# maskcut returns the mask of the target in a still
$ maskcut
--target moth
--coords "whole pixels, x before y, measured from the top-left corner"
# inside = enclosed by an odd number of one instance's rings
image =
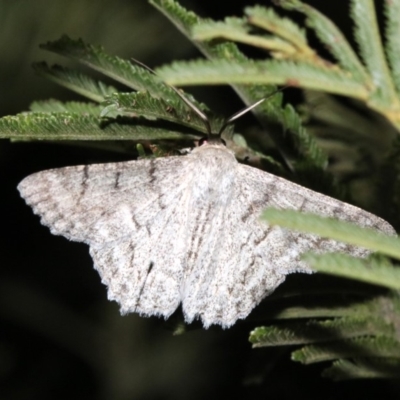
[[[263,99],[229,118],[217,134],[212,133],[207,116],[174,88],[186,104],[203,119],[209,135],[190,154],[116,163],[74,166],[38,172],[25,178],[18,186],[20,194],[54,235],[61,235],[72,241],[88,243],[95,267],[108,289],[108,299],[119,302],[122,314],[135,312],[145,316],[157,315],[167,318],[181,305],[186,323],[199,318],[206,328],[213,324],[229,327],[239,319],[244,319],[259,302],[275,290],[285,279],[286,275],[296,272],[311,273],[310,268],[299,258],[303,252],[311,250],[322,252],[341,251],[357,256],[365,256],[368,251],[338,242],[269,225],[258,218],[265,207],[300,210],[352,222],[361,226],[373,228],[385,234],[393,234],[394,230],[387,222],[361,209],[308,189],[258,169],[238,163],[233,152],[226,148],[220,137],[226,126],[260,103]]]

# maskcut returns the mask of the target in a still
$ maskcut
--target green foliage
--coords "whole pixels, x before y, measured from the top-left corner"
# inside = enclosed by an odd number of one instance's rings
[[[398,46],[400,1],[386,2],[383,7],[386,15],[386,55],[377,25],[373,1],[351,1],[351,10],[361,58],[333,22],[316,10],[301,1],[293,0],[282,0],[275,3],[285,9],[300,12],[305,16],[307,27],[312,30],[337,62],[328,61],[308,44],[306,31],[296,23],[270,9],[259,6],[245,8],[244,18],[227,18],[223,21],[192,19],[183,32],[195,40],[208,59],[174,63],[156,70],[168,83],[182,85],[211,84],[232,84],[246,102],[251,100],[251,93],[260,93],[263,87],[272,84],[282,84],[343,95],[361,101],[365,107],[380,113],[392,127],[374,119],[372,123],[327,98],[322,98],[331,108],[311,110],[310,116],[330,124],[336,137],[342,136],[343,143],[352,139],[357,146],[361,144],[377,165],[385,161],[384,156],[400,129],[399,96],[394,87],[399,88]],[[387,358],[398,350],[399,342],[395,328],[398,324],[396,314],[388,311],[397,307],[397,298],[393,293],[363,302],[351,302],[339,308],[333,301],[330,306],[286,307],[270,316],[277,319],[318,317],[326,319],[305,323],[297,322],[289,326],[260,327],[252,332],[250,339],[255,346],[314,343],[324,341],[329,343],[320,346],[312,345],[295,352],[293,358],[307,362],[322,360],[337,360],[324,374],[334,379],[343,379],[369,377],[392,377],[399,373],[398,365]],[[400,244],[397,238],[388,238],[371,231],[335,221],[319,221],[314,217],[274,211],[274,222],[292,229],[296,228],[366,247],[398,259]],[[307,255],[307,260],[315,269],[383,286],[389,289],[398,289],[400,284],[397,268],[385,257],[375,257],[368,260],[360,260],[342,255]],[[296,112],[291,119],[288,110],[284,111],[266,110],[260,108],[255,115],[262,121],[259,113],[265,113],[273,121],[279,121],[289,133],[285,144],[273,137],[286,162],[300,174],[313,168],[314,176],[318,170],[326,167],[326,159],[307,131],[303,131]],[[245,57],[230,41],[268,51],[271,59],[254,61]],[[172,0],[157,3],[168,7],[166,14],[176,23],[187,16],[181,7],[176,14]],[[391,154],[391,162],[387,162],[384,176],[374,178],[379,182],[387,181],[387,171],[395,158],[397,165],[398,151]],[[333,155],[332,141],[328,142],[330,132],[318,140]],[[391,187],[396,187],[398,174],[391,172]],[[342,174],[354,173],[356,167],[347,167],[340,170]],[[392,208],[399,207],[398,197],[390,197]],[[305,159],[308,165],[304,171],[300,168]],[[295,143],[296,153],[290,148],[291,140]],[[337,151],[341,158],[345,144]],[[297,136],[289,135],[292,129],[297,132]],[[272,210],[267,216],[272,221]],[[354,362],[345,359],[354,356]]]
[[[333,360],[337,358],[348,358],[361,357],[384,358],[388,357],[393,358],[399,358],[400,344],[396,341],[386,337],[381,336],[375,338],[365,337],[349,340],[320,344],[306,346],[299,350],[295,351],[292,355],[293,360],[306,364],[325,361]]]
[[[379,33],[379,29],[374,4],[372,0],[353,0],[351,3],[351,11],[355,24],[355,37],[358,43],[361,55],[370,75],[374,88],[371,94],[371,100],[376,101],[381,108],[389,109],[394,105],[400,102],[395,91],[391,75],[386,61],[381,39]]]
[[[187,140],[198,140],[202,135],[187,132],[187,127],[204,133],[205,127],[194,113],[186,108],[179,97],[171,88],[160,81],[158,77],[146,69],[123,59],[106,54],[102,48],[86,44],[81,40],[73,40],[64,35],[61,39],[41,46],[43,48],[76,60],[131,88],[142,92],[120,93],[113,87],[77,71],[58,66],[49,67],[44,63],[33,64],[37,73],[101,105],[81,102],[72,102],[64,103],[54,100],[36,102],[31,105],[31,112],[25,112],[15,116],[8,116],[0,119],[0,137],[18,140],[130,140],[138,141]],[[161,124],[147,123],[141,117],[152,120],[173,121],[176,129]],[[223,121],[210,117],[212,124],[220,126]],[[195,103],[194,99],[189,94],[188,98]],[[204,110],[206,106],[196,103]]]
[[[49,67],[45,62],[33,64],[33,68],[38,75],[46,78],[93,101],[101,103],[108,96],[117,91],[114,87],[106,85],[100,81],[96,81],[90,77],[80,72],[56,65]]]
[[[8,116],[0,119],[0,132],[7,132],[4,136],[14,140],[35,140],[39,138],[47,140],[129,140],[140,141],[151,140],[155,141],[166,140],[192,140],[198,138],[198,136],[171,130],[160,127],[153,124],[134,124],[131,120],[120,118],[116,120],[106,121],[103,124],[99,123],[99,117],[85,114],[62,111],[55,112],[41,112],[25,113],[14,116]]]
[[[66,112],[78,114],[81,113],[87,116],[89,115],[96,116],[103,110],[102,106],[91,103],[73,101],[67,102],[63,102],[53,99],[42,101],[37,101],[33,102],[30,106],[30,111],[37,113],[43,113],[62,112]]]
[[[279,5],[285,9],[292,10],[302,13],[306,18],[306,25],[313,30],[321,42],[328,48],[332,55],[337,61],[343,70],[351,71],[352,75],[359,81],[367,81],[369,78],[366,70],[355,52],[351,47],[344,35],[340,31],[333,22],[326,17],[317,10],[299,1],[280,1]],[[294,32],[287,40],[296,40],[297,37],[302,36]],[[307,42],[303,46],[310,52]]]
[[[313,344],[292,352],[293,360],[308,364],[321,361],[338,360],[331,367],[324,371],[324,376],[337,380],[356,378],[384,377],[391,378],[398,376],[400,359],[392,369],[391,361],[398,354],[400,347],[400,336],[398,332],[399,321],[398,316],[399,307],[400,271],[385,255],[400,261],[400,238],[386,236],[370,229],[362,228],[343,221],[287,210],[267,209],[262,216],[272,224],[345,242],[354,245],[363,247],[381,254],[371,256],[367,259],[361,259],[342,254],[304,254],[303,258],[314,270],[381,286],[394,291],[382,296],[373,297],[372,301],[364,304],[360,310],[360,304],[350,304],[335,315],[327,315],[322,312],[319,317],[334,317],[333,319],[294,324],[282,327],[278,326],[260,327],[254,330],[249,338],[254,347],[275,345],[314,343],[324,341],[329,342],[321,345]],[[347,360],[349,358],[355,359],[354,363]],[[380,366],[376,366],[376,359],[380,362]]]
[[[378,378],[387,378],[396,379],[400,374],[400,361],[395,359],[387,358],[371,358],[365,359],[359,358],[353,361],[342,359],[334,362],[331,367],[326,369],[323,373],[323,376],[333,380],[338,381],[353,379]]]
[[[277,225],[304,232],[313,233],[323,237],[328,237],[337,240],[342,241],[390,256],[400,259],[400,239],[379,233],[372,229],[360,227],[350,223],[332,218],[327,218],[313,214],[302,213],[294,210],[282,210],[271,208],[263,211],[262,218],[266,220],[273,225]]]
[[[208,44],[222,40],[230,40],[267,50],[274,60],[261,61],[243,60],[239,63],[229,63],[213,59],[206,61],[178,62],[157,71],[170,84],[182,85],[211,83],[216,84],[227,84],[231,83],[244,85],[283,84],[344,95],[364,102],[368,107],[381,113],[398,129],[400,128],[400,99],[395,89],[394,78],[398,72],[390,73],[378,27],[375,8],[372,0],[351,0],[351,7],[355,28],[355,37],[359,46],[364,65],[345,38],[332,22],[311,7],[297,0],[281,0],[276,2],[281,7],[297,11],[306,15],[308,25],[338,62],[334,63],[317,54],[307,43],[304,33],[295,23],[279,16],[271,10],[260,6],[247,8],[245,12],[248,18],[238,19],[227,18],[224,22],[206,21],[198,21],[193,27],[193,38],[197,40],[205,40]],[[388,42],[388,58],[391,62],[392,67],[396,68],[395,36],[399,28],[395,18],[389,18],[387,22]],[[393,8],[390,2],[386,2],[384,7]],[[252,29],[255,25],[258,29]]]
[[[196,113],[189,109],[179,98],[174,101],[166,101],[160,98],[155,98],[147,92],[118,93],[116,92],[108,97],[103,103],[104,107],[101,116],[120,115],[131,117],[142,116],[151,120],[156,120],[160,119],[182,125],[197,131],[207,133],[203,122]],[[213,130],[218,132],[218,128],[224,123],[221,119],[211,119]]]
[[[102,47],[89,45],[82,40],[73,40],[66,36],[62,36],[59,40],[40,45],[41,48],[77,61],[109,77],[134,90],[146,90],[156,97],[162,97],[166,99],[176,99],[176,95],[174,91],[164,84],[154,75],[146,69],[131,62],[115,56],[108,55]]]
[[[307,44],[306,33],[300,26],[289,19],[280,17],[273,9],[269,9],[259,6],[245,8],[245,13],[247,17],[248,23],[252,25],[273,33],[275,35],[283,40],[290,43],[289,48],[291,52],[301,48],[306,53],[310,53],[310,49]],[[292,38],[296,39],[292,42]],[[197,30],[200,27],[196,27]],[[285,42],[282,43],[283,46]]]
[[[343,71],[331,69],[325,70],[308,63],[297,64],[291,61],[272,60],[264,61],[249,61],[232,63],[228,60],[199,60],[187,62],[177,62],[157,70],[160,76],[165,76],[168,82],[179,85],[218,84],[273,84],[290,84],[317,90],[325,90],[335,94],[347,95],[351,92],[356,97],[365,97],[368,93],[367,88],[361,83],[356,81]],[[169,77],[176,76],[174,80]]]
[[[251,332],[249,340],[253,345],[253,347],[260,347],[282,345],[290,345],[320,342],[328,342],[364,336],[390,334],[394,333],[392,327],[386,323],[381,319],[372,319],[368,317],[361,318],[359,317],[346,317],[344,318],[338,318],[331,320],[311,320],[305,323],[290,323],[282,324],[278,326],[262,327],[257,328]]]
[[[333,253],[322,255],[308,254],[304,255],[304,260],[314,269],[318,271],[361,281],[386,287],[390,289],[400,290],[400,269],[392,264],[387,258],[373,258],[366,260],[352,257],[342,254],[337,254]]]
[[[302,124],[301,118],[295,109],[290,105],[283,106],[282,101],[282,96],[276,95],[253,110],[255,116],[263,127],[270,135],[289,169],[298,169],[302,175],[316,174],[323,177],[330,187],[329,191],[336,192],[332,187],[333,178],[324,170],[326,163],[326,157],[316,144],[314,138],[310,135]],[[243,54],[233,42],[227,42],[199,41],[195,32],[197,26],[210,24],[215,25],[213,21],[201,19],[185,9],[173,0],[151,0],[150,2],[168,17],[199,49],[208,58],[210,63],[222,63],[223,65],[234,66],[246,65],[255,63]],[[277,88],[267,80],[261,81],[254,84],[241,84],[240,79],[227,82],[237,93],[247,106],[265,97]],[[283,131],[275,132],[269,128],[275,123],[283,127]],[[241,25],[240,20],[230,19],[230,25]],[[163,69],[158,69],[157,73],[163,77]],[[212,80],[208,79],[203,83],[212,84]],[[195,78],[188,69],[185,73],[189,73],[194,80]],[[232,32],[233,28],[229,27],[228,31]],[[174,82],[181,85],[182,82]],[[191,80],[190,84],[195,83]]]
[[[398,39],[400,32],[400,22],[398,16],[400,13],[400,0],[394,0],[390,2],[386,2],[384,9],[385,17],[387,22],[385,26],[386,48],[386,52],[388,60],[390,65],[393,78],[397,91],[400,92],[400,47]]]
[[[400,0],[384,1],[385,25],[385,41],[380,36],[373,0],[351,0],[350,4],[360,56],[332,21],[315,9],[299,0],[275,0],[281,12],[288,10],[300,13],[306,18],[304,27],[271,8],[256,6],[245,8],[243,17],[228,17],[223,21],[206,20],[185,9],[173,0],[150,0],[208,59],[176,63],[157,69],[157,75],[137,63],[107,54],[103,48],[64,36],[58,40],[44,44],[42,48],[76,61],[125,86],[123,91],[79,71],[43,63],[35,64],[34,69],[40,75],[81,95],[91,102],[38,101],[32,104],[30,111],[0,119],[0,137],[15,140],[127,140],[151,142],[198,140],[205,133],[204,124],[182,101],[170,85],[229,84],[247,106],[275,91],[277,85],[308,89],[301,113],[291,105],[283,103],[283,95],[279,93],[252,110],[263,130],[255,135],[232,133],[227,142],[239,159],[262,168],[268,163],[271,169],[296,181],[326,193],[342,196],[344,192],[334,179],[346,183],[350,195],[355,192],[354,201],[392,216],[398,226],[400,160],[398,133],[400,126],[400,51],[398,39],[400,35]],[[400,275],[394,262],[383,255],[400,260],[400,240],[344,223],[289,211],[267,210],[264,215],[269,222],[365,247],[382,255],[362,260],[335,254],[320,255],[308,254],[303,257],[315,270],[368,283],[361,287],[353,284],[345,290],[343,280],[339,290],[331,288],[334,298],[324,297],[329,290],[318,287],[311,302],[304,301],[304,293],[311,293],[311,283],[272,308],[261,310],[260,320],[275,319],[277,325],[256,327],[249,336],[254,347],[285,345],[307,345],[293,352],[293,359],[305,363],[333,360],[332,366],[324,371],[324,375],[335,380],[358,378],[392,378],[400,375],[399,297]],[[317,95],[310,89],[349,97],[363,107],[367,117],[326,95]],[[312,32],[331,54],[328,60],[308,43],[308,30]],[[241,50],[244,44],[268,53],[265,59],[252,60]],[[217,130],[222,122],[191,96],[184,95],[209,115],[213,129]],[[349,183],[355,176],[362,176],[367,183],[354,191]],[[381,192],[373,189],[376,182],[383,186]],[[278,162],[268,155],[279,153]],[[339,160],[332,167],[327,159]],[[268,131],[272,140],[267,141],[264,131]],[[146,152],[138,145],[139,151],[143,157]],[[337,292],[347,295],[338,299]]]

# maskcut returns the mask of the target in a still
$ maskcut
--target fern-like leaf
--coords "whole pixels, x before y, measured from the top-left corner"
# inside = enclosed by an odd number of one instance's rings
[[[138,141],[151,140],[155,141],[164,140],[195,140],[199,136],[184,133],[166,128],[162,128],[153,124],[136,123],[131,120],[117,120],[101,121],[98,117],[91,115],[85,115],[67,112],[51,113],[36,112],[34,113],[25,113],[7,117],[0,119],[0,138],[9,138],[15,140],[33,140],[37,139],[44,140],[129,140]]]
[[[400,290],[400,269],[392,264],[388,259],[381,258],[359,259],[348,255],[331,253],[333,254],[316,255],[318,254],[305,254],[303,258],[314,270],[325,273],[357,280],[386,287],[390,289]]]
[[[318,90],[326,90],[336,94],[347,95],[361,99],[367,99],[368,91],[366,87],[345,73],[332,69],[322,69],[306,63],[297,63],[273,60],[267,61],[250,61],[233,63],[227,60],[215,60],[209,61],[198,60],[190,62],[177,62],[157,69],[157,73],[168,83],[174,85],[224,84],[246,84],[250,85],[263,84],[276,84],[306,87]]]
[[[53,99],[33,102],[30,106],[30,111],[37,113],[62,113],[64,112],[76,114],[99,116],[103,108],[102,106],[96,104],[90,103],[72,101],[70,102],[63,102]]]
[[[332,218],[327,218],[312,214],[307,214],[292,210],[282,210],[270,208],[264,211],[262,215],[263,219],[267,220],[270,224],[282,226],[287,228],[309,233],[313,233],[323,237],[326,237],[358,246],[390,256],[395,258],[400,259],[400,238],[389,236],[379,233],[375,230],[367,228],[362,228],[358,226],[344,221],[340,221]]]
[[[334,23],[316,9],[298,0],[275,0],[275,3],[281,7],[290,10],[294,10],[303,13],[306,17],[306,24],[311,28],[312,28],[319,39],[329,50],[338,62],[342,69],[349,72],[358,81],[369,85],[370,79],[365,68],[352,48],[342,33]]]
[[[381,336],[372,338],[367,337],[313,345],[306,346],[292,353],[292,360],[307,364],[332,360],[340,358],[381,357],[379,358],[385,357],[398,359],[400,362],[400,343],[388,337]]]
[[[308,46],[305,30],[291,20],[287,18],[280,17],[274,10],[259,6],[255,6],[251,7],[248,7],[244,10],[250,24],[268,31],[283,39],[288,43],[290,43],[303,53],[311,55],[315,53]]]
[[[273,139],[288,166],[292,169],[291,155],[294,148],[287,148],[287,142],[282,141],[282,136],[275,134],[269,129],[271,122],[282,124],[285,130],[285,134],[292,137],[298,146],[296,155],[299,160],[308,160],[302,164],[307,165],[314,171],[320,171],[321,176],[326,162],[326,158],[301,123],[301,118],[292,107],[282,108],[282,97],[275,96],[252,111],[265,129],[270,131]],[[179,28],[185,36],[194,41],[195,45],[211,60],[220,60],[229,64],[244,63],[250,62],[246,56],[240,52],[236,45],[231,42],[222,43],[200,42],[194,39],[192,32],[199,26],[208,22],[201,19],[193,13],[186,10],[173,0],[151,0],[150,2],[169,18],[173,24]],[[275,86],[271,86],[269,82],[259,82],[255,85],[242,84],[231,81],[229,83],[246,105],[252,104],[275,90]],[[325,172],[325,181],[332,182],[331,178]],[[304,151],[305,147],[312,151]]]
[[[252,331],[249,338],[254,347],[260,347],[282,345],[291,345],[332,341],[353,338],[357,337],[377,334],[381,335],[385,333],[392,334],[393,330],[391,326],[386,324],[383,320],[376,320],[369,318],[338,318],[333,320],[321,321],[309,321],[305,323],[298,323],[284,324],[281,326],[269,326],[259,327]]]
[[[110,116],[121,115],[129,117],[134,117],[141,116],[151,120],[161,119],[175,123],[202,132],[207,133],[204,123],[197,114],[187,107],[179,98],[174,101],[167,101],[150,96],[148,92],[131,93],[115,93],[107,98],[103,104],[105,107],[101,116]],[[214,132],[218,132],[218,128],[223,124],[223,120],[209,117]]]
[[[388,379],[400,378],[400,361],[395,359],[371,358],[363,359],[358,358],[352,361],[343,359],[335,361],[331,367],[324,370],[321,376],[329,378],[335,381],[342,381],[352,379],[366,379],[364,378],[372,379],[376,378],[381,379],[383,378]]]
[[[398,102],[393,83],[386,60],[382,44],[380,37],[375,8],[373,0],[351,0],[351,11],[355,24],[355,37],[358,43],[360,51],[376,89],[372,95],[376,101],[387,107],[391,107]]]
[[[206,21],[196,24],[193,29],[193,39],[206,41],[218,38],[228,40],[258,47],[268,50],[285,54],[291,54],[295,53],[294,47],[288,43],[278,38],[263,36],[252,35],[248,33],[249,28],[245,20],[237,18],[227,18],[224,22]]]
[[[386,25],[385,29],[386,37],[386,53],[391,67],[391,71],[396,88],[398,93],[400,93],[400,45],[399,41],[400,33],[400,22],[399,18],[400,12],[400,0],[392,0],[390,1],[383,2],[384,9],[384,13],[386,18]]]
[[[97,102],[102,102],[106,96],[108,96],[117,91],[115,87],[107,85],[100,81],[97,81],[90,77],[80,72],[56,65],[51,67],[49,67],[46,63],[42,62],[33,64],[33,68],[37,74],[54,82],[87,98],[90,100]]]
[[[149,0],[150,4],[154,6],[170,20],[184,35],[189,36],[189,32],[192,27],[199,21],[199,17],[195,13],[188,11],[180,5],[180,4],[173,0]]]
[[[178,98],[177,94],[169,87],[162,82],[159,77],[153,74],[146,69],[129,61],[116,56],[112,56],[106,53],[102,47],[89,45],[82,40],[74,40],[65,35],[58,40],[41,45],[42,48],[75,60],[82,63],[123,84],[137,91],[148,91],[153,97],[174,100]],[[189,99],[195,103],[194,99],[188,94]]]

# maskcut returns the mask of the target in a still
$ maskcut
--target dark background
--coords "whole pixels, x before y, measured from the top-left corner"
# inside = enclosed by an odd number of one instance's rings
[[[219,398],[276,399],[332,399],[399,398],[399,388],[392,383],[384,381],[360,381],[334,383],[320,377],[322,365],[304,366],[291,362],[289,348],[252,350],[247,338],[255,323],[240,323],[225,331],[217,327],[206,331],[197,326],[180,336],[172,336],[175,320],[167,322],[156,318],[142,318],[136,315],[120,317],[117,304],[106,301],[106,290],[92,264],[86,245],[69,242],[65,238],[52,236],[47,228],[43,227],[18,195],[15,187],[23,177],[40,170],[76,164],[125,160],[130,156],[65,144],[31,143],[12,143],[4,139],[0,143],[1,205],[0,333],[0,399],[7,399],[187,399]],[[38,45],[66,34],[73,38],[82,37],[86,42],[103,45],[107,52],[127,58],[134,57],[153,67],[177,59],[201,57],[193,45],[161,15],[143,0],[122,1],[54,0],[0,0],[0,116],[25,111],[33,100],[52,98],[64,100],[79,99],[76,95],[34,75],[30,66],[32,62],[43,60],[69,65],[67,61],[39,49]],[[256,3],[252,1],[238,1],[182,0],[181,4],[205,17],[222,18],[227,15],[241,15],[243,7]],[[211,107],[220,114],[230,115],[242,106],[229,88],[213,87],[194,91]],[[348,14],[348,2],[322,2],[309,0],[336,22],[349,38],[352,30]]]

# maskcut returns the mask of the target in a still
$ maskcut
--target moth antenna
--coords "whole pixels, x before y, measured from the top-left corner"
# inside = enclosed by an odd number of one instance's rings
[[[227,126],[251,110],[256,107],[263,102],[277,93],[282,91],[288,87],[289,86],[284,86],[284,87],[277,89],[271,93],[267,96],[257,101],[251,105],[235,113],[230,117],[226,120],[220,129],[218,135],[221,136]]]
[[[208,136],[212,136],[211,126],[208,118],[205,113],[204,113],[184,96],[177,88],[165,82],[163,83],[167,85],[167,86],[171,88],[182,100],[190,109],[196,113],[203,122],[206,128],[206,129]],[[130,59],[150,72],[155,75],[157,75],[156,72],[146,65],[139,61],[133,58]]]
[[[219,131],[219,135],[221,135],[227,126],[243,115],[263,102],[267,98],[262,98],[255,103],[235,113],[230,117],[226,120],[222,126]]]

